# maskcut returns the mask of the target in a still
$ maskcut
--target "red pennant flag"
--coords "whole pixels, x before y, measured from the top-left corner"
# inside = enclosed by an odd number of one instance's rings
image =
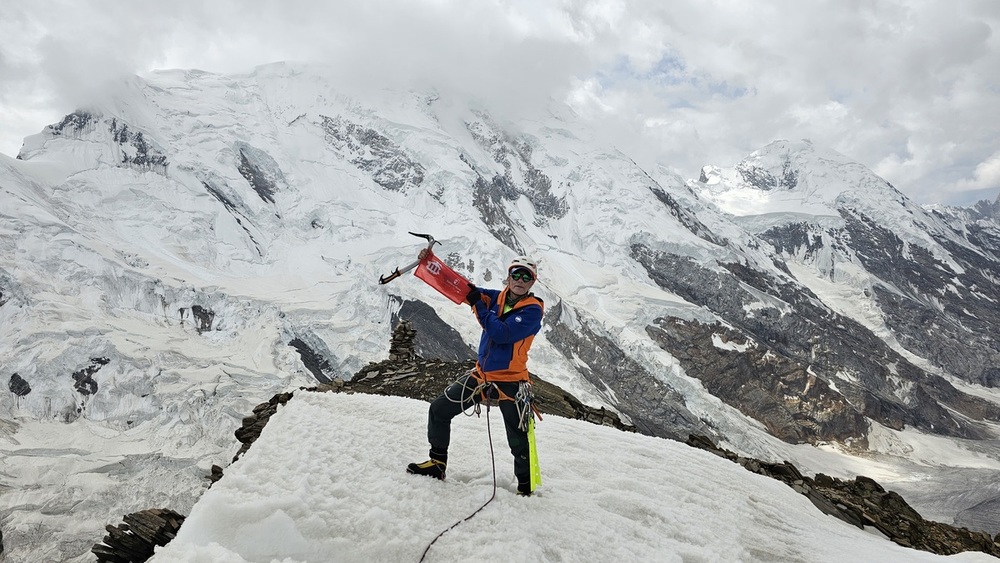
[[[414,275],[457,304],[465,302],[466,295],[470,292],[469,283],[466,279],[448,266],[431,252],[429,250],[427,255],[419,264],[415,271]]]

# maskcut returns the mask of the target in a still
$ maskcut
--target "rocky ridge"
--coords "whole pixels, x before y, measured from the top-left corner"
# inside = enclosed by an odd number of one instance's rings
[[[873,479],[859,475],[851,482],[818,473],[814,478],[802,475],[794,465],[788,462],[772,463],[742,456],[717,446],[704,436],[691,435],[686,443],[691,446],[708,451],[739,464],[749,471],[782,481],[807,498],[821,511],[863,529],[867,526],[873,527],[894,542],[902,546],[945,555],[951,555],[967,551],[980,551],[1000,558],[1000,534],[993,538],[989,534],[924,519],[897,493],[886,490]]]

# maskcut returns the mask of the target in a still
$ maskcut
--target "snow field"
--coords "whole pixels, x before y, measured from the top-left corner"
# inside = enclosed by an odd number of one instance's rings
[[[777,481],[750,473],[735,464],[682,444],[548,415],[538,426],[537,437],[544,482],[531,499],[515,496],[511,464],[498,411],[490,411],[497,472],[497,498],[474,517],[444,534],[428,551],[426,561],[654,561],[677,562],[749,561],[936,561],[948,558],[904,548],[817,511],[808,500]],[[444,482],[405,474],[405,463],[425,459],[426,402],[402,398],[300,392],[274,415],[256,443],[197,503],[174,541],[158,550],[151,562],[261,563],[416,561],[436,535],[473,512],[492,495],[492,476],[485,410],[481,418],[459,416],[454,420],[448,479]],[[958,561],[990,561],[986,554],[968,553],[949,558]]]

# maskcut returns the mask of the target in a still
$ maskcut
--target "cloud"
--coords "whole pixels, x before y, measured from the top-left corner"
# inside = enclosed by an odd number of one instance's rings
[[[23,123],[47,111],[54,121],[123,73],[145,73],[155,68],[195,68],[215,72],[247,72],[257,65],[283,60],[322,63],[339,70],[344,82],[357,88],[432,87],[473,96],[507,112],[532,111],[553,100],[568,102],[610,141],[646,167],[666,166],[694,178],[703,164],[727,166],[772,140],[808,138],[866,164],[919,202],[946,201],[951,191],[985,182],[976,168],[995,152],[1000,134],[1000,86],[995,70],[1000,67],[1000,4],[986,0],[962,0],[960,6],[928,0],[766,1],[752,3],[733,0],[659,2],[655,0],[370,0],[363,2],[325,2],[317,0],[180,0],[169,3],[82,0],[61,4],[58,11],[28,3],[9,9],[0,25],[0,132],[9,130],[8,115],[18,115],[21,135],[39,131],[45,122],[24,130]]]
[[[1000,199],[997,194],[1000,194],[1000,151],[998,151],[976,164],[971,178],[963,178],[952,184],[946,192],[955,200],[961,201],[966,205],[982,199]]]

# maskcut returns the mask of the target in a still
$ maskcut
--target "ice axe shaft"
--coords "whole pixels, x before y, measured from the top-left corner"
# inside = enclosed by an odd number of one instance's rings
[[[388,275],[380,276],[379,280],[379,284],[386,284],[401,276],[405,273],[413,269],[419,265],[421,260],[419,259],[401,268],[397,268]],[[410,235],[426,239],[428,242],[427,249],[431,249],[434,244],[440,244],[429,234],[424,234],[409,232]]]

